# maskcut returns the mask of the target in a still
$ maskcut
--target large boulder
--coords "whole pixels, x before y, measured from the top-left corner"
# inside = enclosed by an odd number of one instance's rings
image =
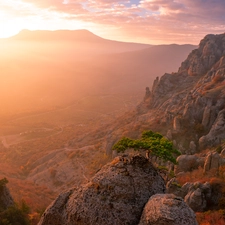
[[[191,210],[183,200],[183,199],[172,194],[156,194],[150,198],[148,202],[145,206],[139,225],[193,225],[197,225],[197,223],[194,212]]]
[[[87,184],[69,191],[58,196],[58,197],[47,209],[40,220],[39,225],[70,225],[74,224],[79,225],[116,225],[114,224],[121,225],[127,224],[134,225],[138,224],[144,206],[152,195],[165,192],[165,185],[164,181],[150,162],[144,157],[140,155],[130,157],[124,156],[116,157],[112,162],[104,166]]]

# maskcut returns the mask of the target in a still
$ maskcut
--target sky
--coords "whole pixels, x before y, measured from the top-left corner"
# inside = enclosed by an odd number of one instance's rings
[[[81,1],[73,0],[0,0],[0,38],[3,38],[15,35],[22,29],[37,30],[58,30],[67,29],[71,30],[86,29],[103,38],[122,41],[155,44],[168,44],[172,43],[183,44],[198,44],[201,39],[208,33],[216,34],[225,32],[225,0],[79,0]]]

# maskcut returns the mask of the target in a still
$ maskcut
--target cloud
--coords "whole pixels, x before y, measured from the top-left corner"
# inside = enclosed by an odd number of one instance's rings
[[[81,3],[76,2],[78,1],[66,0],[22,0],[25,2],[30,3],[36,6],[37,7],[47,9],[54,11],[68,13],[72,13],[70,14],[77,13],[81,13],[85,12],[85,11]]]
[[[155,11],[162,12],[162,10],[165,11],[170,11],[174,12],[180,10],[181,10],[186,6],[180,2],[179,2],[172,0],[143,0],[141,1],[140,2],[140,7],[146,9],[144,10]]]
[[[75,0],[0,0],[0,10],[7,11],[19,17],[40,18],[47,18],[46,22],[52,24],[60,19],[61,21],[59,29],[61,29],[64,22],[66,29],[70,26],[73,30],[73,23],[79,21],[88,24],[92,23],[92,31],[98,30],[100,37],[103,33],[105,38],[109,38],[113,30],[120,36],[124,36],[128,40],[149,42],[159,40],[163,42],[197,43],[202,37],[208,33],[220,33],[225,31],[225,0],[197,0],[193,1],[187,0],[83,0],[79,1]],[[56,22],[53,28],[57,28]],[[84,29],[90,29],[87,25]],[[102,32],[100,29],[102,26]]]

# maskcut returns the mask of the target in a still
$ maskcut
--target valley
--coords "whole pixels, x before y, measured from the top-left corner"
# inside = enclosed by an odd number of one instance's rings
[[[131,112],[144,97],[145,86],[151,86],[156,76],[160,76],[166,71],[171,71],[175,70],[195,46],[189,45],[175,45],[155,46],[131,43],[118,42],[102,39],[87,31],[60,32],[40,32],[23,31],[15,37],[6,40],[0,39],[1,50],[0,55],[0,99],[1,103],[0,116],[0,163],[1,167],[0,176],[5,177],[9,180],[8,186],[14,198],[18,203],[24,200],[31,207],[33,212],[41,211],[62,191],[87,181],[103,165],[112,159],[107,152],[106,140],[112,137],[108,128],[114,124],[118,117],[123,117],[124,113]]]

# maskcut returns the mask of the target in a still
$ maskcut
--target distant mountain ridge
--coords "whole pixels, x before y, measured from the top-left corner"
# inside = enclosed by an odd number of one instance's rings
[[[25,40],[34,41],[32,40],[40,41],[44,41],[63,40],[69,40],[74,41],[78,40],[89,41],[98,41],[104,39],[100,37],[87,30],[84,29],[80,30],[57,30],[53,31],[47,30],[33,30],[35,31],[28,30],[24,29],[26,30],[22,30],[17,34],[9,38],[9,39],[18,40]]]
[[[102,38],[87,30],[83,29],[81,30],[57,30],[53,31],[45,30],[37,30],[33,31],[27,30],[23,30],[21,31],[16,35],[7,39],[8,38],[4,39],[1,40],[15,41],[19,41],[40,42],[47,42],[45,43],[52,42],[62,42],[66,41],[71,42],[86,43],[99,45],[103,45],[107,48],[107,45],[113,45],[115,49],[116,48],[121,48],[125,50],[123,51],[131,50],[129,51],[136,50],[147,48],[152,46],[153,45],[139,43],[125,42],[110,40]]]

